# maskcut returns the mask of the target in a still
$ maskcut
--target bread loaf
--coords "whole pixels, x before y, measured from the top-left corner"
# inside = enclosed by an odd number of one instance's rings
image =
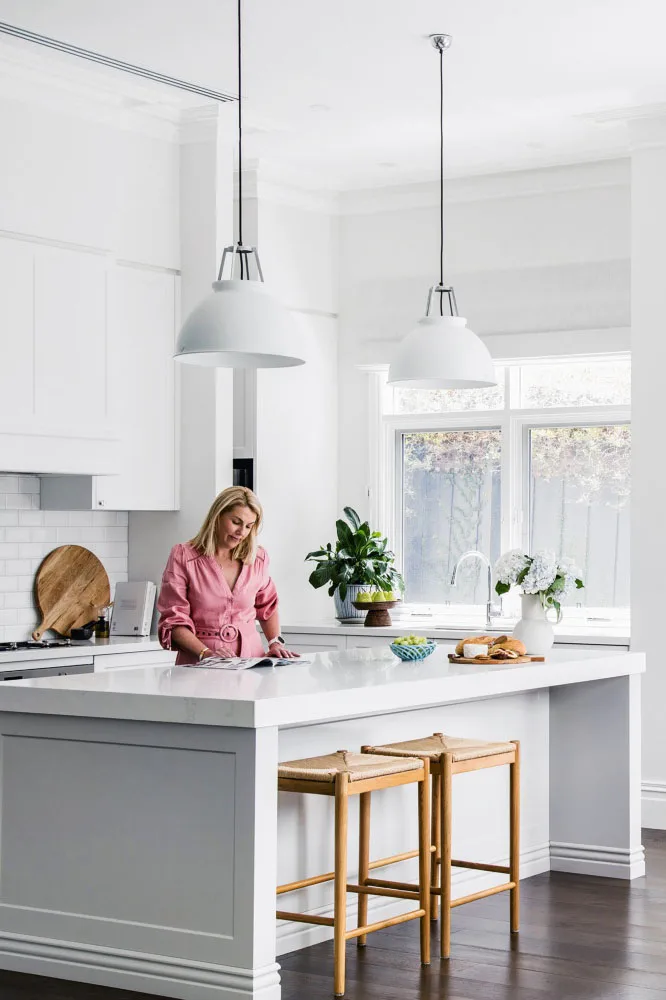
[[[494,642],[488,654],[495,659],[500,652],[507,652],[515,654],[515,656],[525,656],[527,651],[523,642],[515,638],[502,637]]]
[[[456,646],[455,652],[457,656],[464,656],[464,645],[468,643],[471,644],[476,644],[485,645],[489,647],[495,642],[494,636],[482,635],[480,636],[472,636],[466,637],[459,642]]]

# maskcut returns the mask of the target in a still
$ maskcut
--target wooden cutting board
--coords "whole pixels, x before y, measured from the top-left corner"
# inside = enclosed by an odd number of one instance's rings
[[[448,654],[449,661],[453,663],[474,664],[512,664],[532,662],[545,662],[545,657],[525,655],[512,659],[498,659],[489,657],[469,658],[458,656],[454,654]]]
[[[43,620],[31,635],[38,641],[46,630],[52,629],[64,636],[69,636],[71,629],[85,624],[97,617],[99,609],[110,603],[110,586],[108,576],[100,560],[89,549],[76,545],[65,545],[55,549],[43,560],[37,572],[35,587],[37,601]]]

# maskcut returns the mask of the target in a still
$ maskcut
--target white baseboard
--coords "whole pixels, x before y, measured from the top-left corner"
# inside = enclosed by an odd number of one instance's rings
[[[276,963],[255,972],[240,969],[115,950],[0,932],[0,967],[5,970],[35,974],[77,982],[99,985],[183,1000],[280,1000],[279,967]]]
[[[633,852],[626,849],[589,845],[585,845],[557,842],[550,842],[550,867],[552,871],[625,879],[632,879],[640,877],[645,874],[645,858],[643,846]]]
[[[649,829],[666,830],[666,782],[642,782],[642,826]]]
[[[319,925],[307,925],[295,922],[279,921],[277,928],[277,955],[286,954],[332,938],[333,934],[332,928]],[[500,883],[506,876],[467,869],[457,869],[452,876],[452,893],[454,898],[476,892]],[[383,920],[406,911],[416,904],[412,901],[370,896],[368,903],[368,922]],[[550,846],[546,844],[521,852],[521,879],[550,871]],[[357,898],[348,901],[347,920],[349,929],[357,926]],[[307,911],[314,915],[333,917],[333,903]],[[489,860],[488,863],[508,866],[508,857]],[[412,873],[385,877],[395,877],[405,881],[414,877]],[[356,876],[350,872],[350,880]]]

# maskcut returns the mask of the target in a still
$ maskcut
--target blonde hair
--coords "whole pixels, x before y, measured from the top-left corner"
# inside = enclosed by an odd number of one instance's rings
[[[249,533],[232,552],[232,559],[238,559],[245,564],[253,564],[256,554],[256,537],[261,524],[263,513],[261,505],[257,497],[249,488],[232,486],[225,489],[215,498],[198,533],[189,543],[202,555],[215,556],[218,542],[217,529],[219,518],[234,508],[240,506],[248,507],[255,516],[255,522]]]

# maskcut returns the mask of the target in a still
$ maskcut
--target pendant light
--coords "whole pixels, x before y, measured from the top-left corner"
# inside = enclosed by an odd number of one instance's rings
[[[184,363],[209,367],[256,368],[273,368],[297,366],[305,363],[303,337],[290,312],[266,290],[257,248],[243,245],[242,75],[242,0],[238,0],[237,11],[238,79],[238,242],[224,249],[217,280],[212,285],[213,290],[188,316],[178,336],[175,358]]]
[[[446,34],[434,34],[429,37],[440,58],[440,267],[439,282],[429,289],[425,315],[399,344],[389,370],[388,383],[401,387],[435,389],[478,388],[496,385],[496,378],[490,353],[479,337],[466,327],[466,319],[459,317],[454,289],[444,285],[444,199],[443,60],[443,52],[450,47],[453,38]],[[444,299],[450,315],[444,315]],[[438,308],[432,312],[439,298]]]

